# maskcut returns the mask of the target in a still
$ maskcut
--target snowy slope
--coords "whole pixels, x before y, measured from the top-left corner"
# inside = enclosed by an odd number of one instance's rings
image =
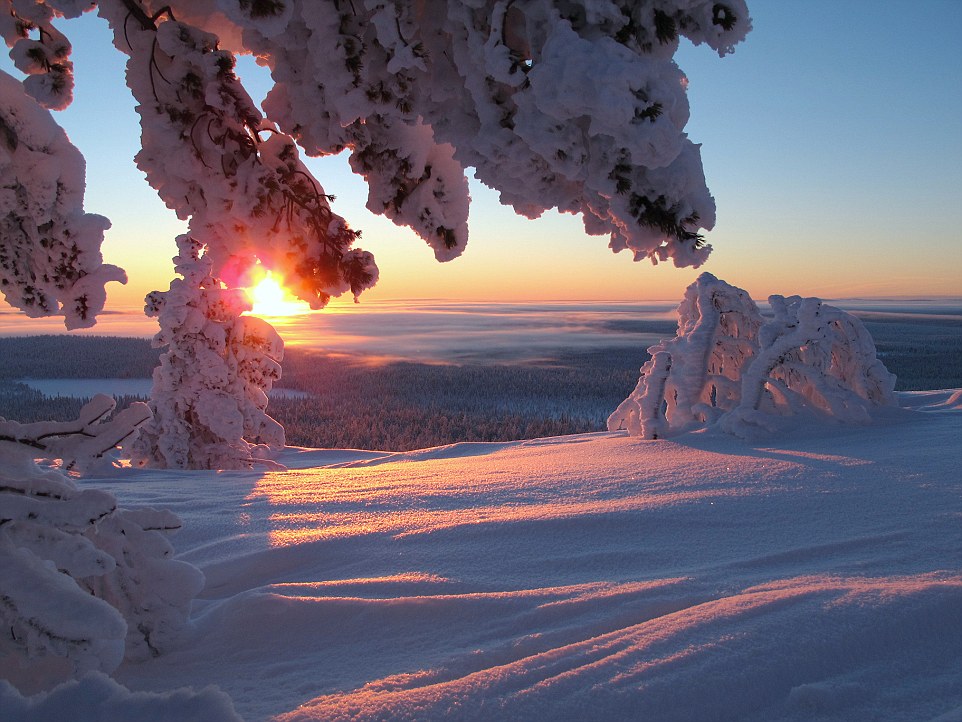
[[[174,653],[119,669],[114,678],[131,690],[164,693],[177,687],[215,685],[228,694],[244,720],[502,719],[801,720],[961,720],[962,701],[962,392],[901,393],[903,407],[870,427],[809,429],[795,437],[752,444],[704,431],[658,442],[605,433],[510,443],[464,444],[402,454],[288,449],[285,472],[211,473],[132,470],[83,482],[113,492],[126,504],[169,506],[186,524],[173,541],[181,557],[203,568],[208,583],[194,609],[190,640]],[[82,697],[137,704],[139,719],[189,719],[184,695],[131,695],[100,678],[72,688],[74,695],[17,704],[16,720]],[[227,719],[225,698],[210,689],[194,699],[198,719]]]

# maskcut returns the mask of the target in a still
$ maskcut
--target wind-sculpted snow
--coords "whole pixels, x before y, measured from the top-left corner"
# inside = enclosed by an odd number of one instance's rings
[[[158,658],[123,664],[113,676],[130,690],[156,692],[216,684],[245,720],[622,719],[695,720],[929,720],[962,708],[962,510],[958,477],[959,391],[900,394],[901,405],[871,428],[808,432],[787,443],[753,444],[705,429],[656,442],[610,433],[493,444],[465,444],[407,453],[289,449],[280,458],[291,471],[210,473],[131,469],[118,476],[83,482],[111,491],[126,505],[167,506],[185,522],[175,541],[180,559],[202,567],[208,583],[193,607],[190,638]]]

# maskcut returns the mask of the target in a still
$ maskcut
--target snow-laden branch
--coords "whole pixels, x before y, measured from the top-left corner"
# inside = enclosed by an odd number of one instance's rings
[[[499,191],[503,201],[530,218],[550,208],[583,215],[588,233],[610,235],[613,250],[631,249],[636,258],[671,259],[678,265],[701,264],[708,252],[699,230],[712,228],[716,210],[704,180],[698,148],[683,132],[688,119],[687,80],[672,60],[681,35],[726,54],[752,27],[744,1],[662,0],[656,3],[601,0],[456,1],[435,0],[413,3],[396,0],[266,0],[256,4],[219,2],[222,14],[184,3],[175,12],[270,65],[275,84],[264,105],[269,117],[313,155],[353,150],[352,165],[371,184],[369,207],[417,230],[443,261],[460,253],[466,240],[465,217],[468,200],[462,169],[473,166],[479,179]]]
[[[143,149],[136,160],[166,204],[190,222],[190,233],[207,247],[217,276],[234,285],[240,271],[257,261],[282,275],[299,296],[318,308],[347,289],[356,295],[376,281],[377,271],[370,254],[352,249],[357,235],[330,209],[326,193],[298,159],[295,139],[310,155],[352,150],[351,165],[370,182],[369,208],[415,229],[444,261],[461,253],[467,240],[468,166],[520,213],[533,217],[550,208],[583,215],[587,233],[609,235],[613,250],[631,249],[636,259],[672,260],[679,265],[699,265],[710,250],[699,231],[713,227],[715,210],[703,176],[698,148],[683,132],[688,119],[687,80],[672,59],[682,36],[726,55],[752,27],[744,0],[663,0],[641,3],[618,0],[422,0],[279,0],[196,2],[189,0],[0,0],[0,28],[35,98],[59,108],[68,103],[72,74],[69,42],[51,23],[57,16],[72,17],[95,7],[110,22],[116,47],[129,56],[127,78],[141,116]],[[252,53],[271,68],[275,84],[265,103],[266,120],[236,78],[232,51]]]
[[[324,306],[331,297],[350,291],[356,296],[377,281],[377,268],[370,253],[351,248],[358,236],[341,217],[333,213],[323,188],[300,161],[294,140],[264,118],[234,74],[234,55],[220,48],[217,37],[181,20],[173,9],[145,20],[131,10],[141,6],[134,0],[101,0],[100,13],[110,21],[116,47],[129,56],[126,75],[140,114],[142,148],[135,161],[167,205],[188,222],[192,237],[204,244],[216,275],[233,285],[243,285],[244,273],[257,262],[281,276],[293,292],[316,308]]]
[[[190,601],[204,584],[201,573],[191,565],[172,560],[173,550],[162,534],[179,528],[181,522],[169,511],[119,509],[112,494],[78,485],[57,468],[38,468],[34,458],[73,460],[75,467],[83,468],[129,434],[149,414],[144,404],[135,404],[104,422],[114,405],[111,398],[99,395],[84,407],[77,421],[22,424],[0,419],[0,630],[0,675],[25,691],[35,691],[90,670],[111,671],[126,657],[136,660],[165,650],[175,642],[186,621]]]
[[[0,450],[10,458],[17,454],[20,459],[32,463],[33,458],[43,457],[61,460],[64,467],[81,471],[89,467],[133,434],[139,426],[150,418],[151,413],[146,404],[137,401],[105,421],[116,406],[112,398],[103,394],[97,394],[83,406],[77,419],[65,422],[47,421],[22,424],[15,421],[0,418]]]
[[[609,430],[626,429],[630,434],[652,439],[703,425],[715,425],[736,435],[749,436],[756,430],[775,430],[784,416],[812,415],[848,423],[867,423],[874,408],[893,405],[895,379],[878,359],[872,338],[856,317],[813,298],[772,296],[768,299],[775,317],[767,323],[747,293],[704,272],[688,289],[678,309],[679,322],[677,336],[649,348],[651,359],[643,366],[637,387],[608,419]]]
[[[26,95],[22,85],[0,70],[0,288],[7,302],[32,317],[63,315],[67,329],[92,327],[106,300],[104,285],[110,281],[127,282],[122,269],[102,263],[101,246],[109,222],[101,216],[85,213],[83,207],[85,165],[83,158],[48,112]]]

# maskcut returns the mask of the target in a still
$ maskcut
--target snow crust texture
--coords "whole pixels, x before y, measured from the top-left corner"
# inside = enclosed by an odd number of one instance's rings
[[[462,444],[408,453],[287,449],[281,457],[288,472],[182,472],[142,469],[82,481],[82,487],[107,489],[125,506],[164,505],[177,512],[185,524],[176,537],[179,558],[200,567],[207,578],[181,645],[157,657],[126,661],[112,673],[115,681],[160,710],[178,711],[173,690],[217,685],[247,722],[270,720],[738,720],[742,722],[831,722],[953,719],[962,705],[962,539],[958,441],[962,434],[957,392],[908,393],[872,427],[832,427],[754,444],[710,428],[653,442],[617,432],[492,444]]]
[[[627,430],[630,434],[653,440],[697,426],[715,425],[735,435],[746,436],[786,429],[803,418],[829,419],[839,423],[869,423],[875,410],[895,404],[895,378],[878,358],[871,335],[857,318],[816,298],[771,296],[768,300],[775,318],[767,320],[747,293],[704,272],[688,289],[677,311],[679,320],[677,336],[648,348],[651,359],[643,365],[637,387],[608,418],[608,430]]]

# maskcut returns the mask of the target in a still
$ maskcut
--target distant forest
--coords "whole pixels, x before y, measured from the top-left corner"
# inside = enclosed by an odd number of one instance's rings
[[[290,347],[284,361],[283,386],[309,393],[309,398],[273,398],[268,411],[286,427],[288,444],[312,447],[408,450],[462,441],[500,441],[603,430],[607,416],[635,385],[639,367],[648,357],[643,349],[604,348],[560,354],[551,364],[438,365],[406,362],[373,364],[363,357],[336,356]],[[0,339],[0,416],[23,421],[75,418],[83,400],[71,398],[49,398],[17,381],[26,378],[148,378],[160,354],[147,340],[109,337],[36,336]],[[926,317],[907,322],[902,318],[866,321],[884,363],[898,378],[899,391],[962,387],[962,322]],[[124,397],[117,399],[121,409],[136,398]]]

